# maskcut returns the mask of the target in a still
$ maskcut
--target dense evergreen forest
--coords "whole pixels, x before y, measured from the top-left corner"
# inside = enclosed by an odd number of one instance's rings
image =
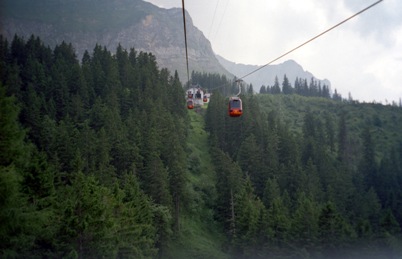
[[[0,222],[0,258],[66,257],[71,258],[308,258],[399,258],[402,254],[402,109],[397,107],[347,102],[334,98],[308,97],[287,93],[254,95],[251,87],[243,87],[244,115],[237,119],[227,116],[227,95],[236,91],[236,86],[223,76],[192,72],[192,79],[213,93],[207,109],[186,110],[184,89],[176,73],[159,68],[152,54],[117,48],[114,54],[99,45],[78,60],[71,45],[64,42],[52,49],[33,36],[26,41],[17,36],[10,42],[0,36]],[[297,91],[289,85],[290,91]]]
[[[399,129],[402,125],[402,108],[381,105],[348,103],[322,98],[305,97],[296,95],[243,95],[244,116],[236,121],[226,115],[224,97],[215,93],[206,113],[206,127],[210,134],[214,163],[217,169],[217,187],[220,191],[217,199],[218,219],[225,225],[235,253],[251,257],[258,254],[274,258],[292,256],[296,258],[397,258],[402,255],[401,231],[402,217],[402,136]]]
[[[173,76],[165,69],[159,70],[152,54],[117,48],[115,56],[100,46],[95,46],[92,56],[85,52],[81,64],[77,59],[71,44],[63,43],[53,49],[46,47],[38,38],[32,37],[26,41],[16,36],[10,44],[1,37],[1,91],[1,205],[1,257],[123,257],[153,257],[164,254],[166,245],[178,229],[178,221],[185,180],[186,164],[186,128],[187,114],[184,103],[184,92],[177,75]]]

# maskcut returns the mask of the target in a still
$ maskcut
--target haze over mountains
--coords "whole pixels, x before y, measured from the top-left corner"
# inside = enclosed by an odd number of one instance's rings
[[[159,66],[168,68],[172,73],[177,70],[182,83],[187,81],[184,38],[183,29],[182,10],[178,8],[166,9],[160,8],[142,0],[124,0],[114,1],[100,0],[96,1],[90,0],[53,1],[49,0],[36,1],[22,0],[3,0],[0,4],[2,12],[0,22],[1,34],[11,41],[16,34],[27,39],[33,34],[52,47],[64,41],[73,45],[79,58],[87,50],[91,53],[96,44],[106,47],[110,51],[114,53],[119,43],[126,49],[134,48],[138,51],[150,52],[155,55]],[[215,55],[210,42],[198,28],[194,26],[190,15],[186,13],[187,38],[188,44],[189,71],[223,74],[230,78],[243,76],[258,67],[233,63]],[[246,78],[246,83],[252,83],[257,93],[261,85],[272,85],[276,75],[281,83],[285,73],[293,85],[296,77],[309,79],[314,77],[312,73],[305,71],[294,61],[287,61],[282,64],[269,66]],[[324,81],[325,85],[330,85],[328,81]]]
[[[309,79],[314,78],[314,75],[310,72],[304,70],[301,65],[300,65],[293,60],[288,60],[280,64],[273,65],[269,65],[266,67],[253,73],[246,77],[245,81],[253,84],[254,91],[257,93],[262,85],[268,86],[272,86],[275,81],[275,77],[278,77],[279,83],[281,84],[285,74],[293,86],[296,78]],[[229,61],[218,55],[216,56],[223,67],[233,74],[239,77],[242,77],[259,68],[261,66],[254,65],[250,65],[240,64]],[[319,81],[323,85],[331,86],[330,81],[326,79],[322,80],[315,79]]]

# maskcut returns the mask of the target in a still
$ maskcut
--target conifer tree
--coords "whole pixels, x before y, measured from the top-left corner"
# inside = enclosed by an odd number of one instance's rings
[[[262,152],[258,146],[254,134],[252,134],[244,140],[240,146],[240,150],[237,156],[237,161],[242,169],[242,171],[246,173],[250,178],[256,191],[257,195],[262,196],[264,188],[264,185],[266,181],[266,176],[265,171],[263,167],[263,163]]]
[[[293,91],[292,87],[285,73],[282,84],[282,92],[285,94],[291,94]]]
[[[365,180],[366,189],[376,185],[377,177],[377,167],[375,157],[374,145],[372,141],[371,132],[370,134],[370,130],[368,127],[364,129],[362,139],[363,137],[363,145],[362,156],[361,161],[359,167],[360,172],[363,176]]]
[[[235,194],[239,192],[241,188],[242,184],[242,172],[240,168],[237,164],[233,162],[231,158],[221,150],[215,147],[213,147],[211,151],[214,165],[217,176],[216,188],[218,192],[215,209],[216,213],[216,217],[218,221],[222,223],[226,232],[229,237],[233,237],[236,231],[235,221],[234,202],[234,198]]]
[[[21,130],[20,126],[17,121],[18,111],[19,113],[18,107],[15,103],[15,98],[6,96],[6,92],[4,86],[0,83],[0,147],[0,153],[2,157],[0,161],[0,165],[5,167],[17,163],[21,163],[20,159],[24,153],[24,147],[23,140],[25,135],[23,130]]]
[[[323,207],[320,212],[318,221],[320,242],[323,249],[323,255],[326,256],[341,256],[343,251],[342,248],[344,248],[347,243],[351,241],[354,235],[353,231],[345,220],[337,211],[333,203],[329,202],[323,205]]]
[[[259,93],[262,94],[268,93],[267,92],[265,84],[264,86],[263,84],[260,88],[260,89]]]
[[[279,186],[276,178],[275,177],[267,180],[264,191],[263,200],[262,198],[264,204],[266,208],[270,208],[273,204],[273,201],[276,199],[281,197],[281,194]]]
[[[80,172],[76,172],[71,179],[71,185],[59,189],[58,210],[60,217],[58,240],[60,243],[58,249],[62,252],[61,256],[66,256],[74,253],[81,257],[115,256],[117,251],[113,241],[115,235],[114,230],[114,221],[112,215],[112,198],[109,190],[104,187],[100,186],[93,176],[86,176]]]
[[[297,207],[293,217],[292,225],[292,229],[293,237],[299,248],[304,248],[311,252],[315,250],[317,245],[319,229],[318,226],[318,221],[319,213],[318,204],[306,196],[303,192],[298,192]]]
[[[284,204],[282,197],[278,197],[272,201],[272,205],[268,208],[267,217],[268,225],[270,236],[270,240],[274,247],[279,248],[285,248],[289,241],[290,230],[291,226],[291,221],[289,217],[289,213],[287,208]]]
[[[133,257],[152,257],[157,255],[156,243],[157,237],[156,238],[157,233],[154,224],[154,215],[152,207],[153,205],[149,199],[140,188],[138,181],[134,175],[130,173],[123,176],[121,181],[122,189],[117,188],[115,194],[116,203],[115,216],[118,221],[117,232],[116,234],[118,238],[118,247],[117,256],[126,258]]]
[[[261,249],[258,245],[259,230],[261,217],[261,214],[264,208],[262,203],[259,198],[255,194],[250,180],[247,176],[243,187],[240,191],[236,196],[235,208],[236,226],[236,232],[234,238],[232,242],[235,250],[241,250],[237,252],[240,252],[243,256],[247,257],[251,256]]]
[[[271,89],[272,94],[279,94],[281,93],[281,89],[279,83],[279,81],[276,75],[275,79],[274,84]]]

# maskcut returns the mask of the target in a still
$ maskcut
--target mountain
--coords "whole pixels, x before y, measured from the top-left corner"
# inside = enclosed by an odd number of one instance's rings
[[[106,47],[109,51],[114,52],[119,43],[127,50],[133,48],[138,51],[151,52],[156,56],[159,67],[168,69],[173,73],[176,69],[182,82],[187,80],[182,11],[180,8],[164,9],[140,0],[72,0],[66,1],[44,0],[39,1],[23,0],[1,0],[0,5],[0,33],[11,41],[16,34],[27,39],[33,34],[52,47],[56,46],[64,41],[72,44],[79,59],[87,49],[91,53],[96,44]],[[243,76],[259,66],[237,64],[224,59],[213,52],[210,42],[198,28],[194,26],[190,15],[186,12],[186,20],[188,47],[189,71],[223,74],[230,78]],[[258,92],[261,85],[273,85],[276,75],[281,82],[285,73],[293,85],[296,77],[309,79],[315,76],[304,69],[294,61],[290,60],[278,65],[271,65],[247,77],[245,81],[253,84],[254,90]],[[322,80],[322,84],[330,85],[329,80]]]
[[[65,41],[72,44],[79,59],[87,49],[91,53],[96,44],[106,47],[109,51],[114,52],[119,43],[127,50],[133,48],[138,51],[150,52],[155,55],[159,66],[168,68],[172,73],[177,70],[182,81],[187,81],[182,12],[181,8],[163,9],[141,0],[73,0],[65,1],[43,0],[39,1],[21,0],[2,0],[0,4],[1,16],[0,22],[1,34],[11,41],[15,34],[27,39],[33,34],[52,47]],[[190,15],[186,12],[186,19],[189,65],[190,74],[193,71],[224,74],[229,77],[233,77],[228,71],[224,69],[215,56],[210,43],[199,29],[194,26]]]
[[[262,69],[246,77],[245,81],[252,84],[254,88],[254,91],[259,92],[260,87],[263,85],[268,86],[273,86],[276,75],[277,76],[281,85],[285,73],[290,82],[293,85],[297,77],[300,78],[309,80],[313,78],[330,87],[331,85],[330,81],[326,79],[322,80],[316,79],[313,74],[309,72],[304,70],[301,65],[300,65],[293,60],[288,60],[280,64],[274,65],[269,65]],[[248,65],[236,63],[227,60],[221,56],[217,55],[217,59],[223,66],[226,69],[231,73],[238,77],[242,77],[255,70],[261,66],[253,65]]]

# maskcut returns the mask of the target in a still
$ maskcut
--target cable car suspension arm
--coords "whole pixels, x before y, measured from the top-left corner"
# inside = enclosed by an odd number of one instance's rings
[[[240,79],[237,79],[236,82],[239,89],[239,91],[236,96],[239,96],[241,93],[241,82],[244,80]]]

